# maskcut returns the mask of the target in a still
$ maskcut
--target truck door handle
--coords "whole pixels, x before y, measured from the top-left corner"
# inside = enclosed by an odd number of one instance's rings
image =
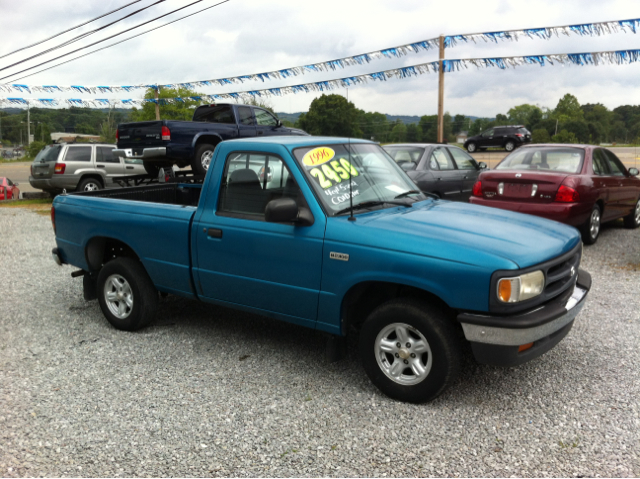
[[[258,130],[257,135],[263,135],[264,132],[263,131],[259,131]]]
[[[126,169],[134,169],[134,167],[132,166],[126,166]]]
[[[98,168],[105,168],[105,165],[101,165],[100,164],[96,165]]]
[[[223,233],[221,229],[209,228],[207,232],[208,236],[214,238],[222,238]]]

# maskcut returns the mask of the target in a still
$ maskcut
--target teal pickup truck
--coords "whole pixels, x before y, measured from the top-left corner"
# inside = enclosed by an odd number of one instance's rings
[[[362,365],[373,383],[388,396],[413,403],[434,399],[453,383],[459,371],[464,343],[469,344],[477,361],[497,365],[518,365],[544,354],[566,337],[585,302],[591,283],[590,275],[579,268],[583,248],[577,229],[541,218],[468,204],[449,202],[425,196],[380,146],[369,141],[316,137],[276,137],[225,141],[218,145],[202,185],[172,183],[56,196],[51,214],[57,243],[52,255],[59,264],[71,264],[81,269],[72,275],[83,276],[85,299],[97,299],[107,320],[116,328],[135,331],[149,323],[157,313],[159,293],[172,294],[260,314],[328,333],[328,350],[333,352],[347,334],[357,334]]]

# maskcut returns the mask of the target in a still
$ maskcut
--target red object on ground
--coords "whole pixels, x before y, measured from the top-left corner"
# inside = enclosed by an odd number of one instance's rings
[[[13,199],[18,199],[20,194],[20,189],[9,179],[4,177],[0,177],[0,200]]]

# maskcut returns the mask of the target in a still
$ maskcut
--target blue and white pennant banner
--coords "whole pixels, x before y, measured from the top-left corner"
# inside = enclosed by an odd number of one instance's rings
[[[241,84],[247,81],[265,81],[286,79],[302,75],[309,72],[318,72],[333,71],[356,65],[362,65],[381,58],[397,58],[413,53],[439,48],[439,38],[430,39],[343,58],[266,72],[224,78],[158,85],[143,84],[119,86],[47,85],[31,86],[24,84],[0,84],[0,90],[9,93],[41,93],[74,92],[82,94],[98,94],[128,92],[153,88],[185,88],[190,89]],[[453,48],[461,42],[477,42],[481,40],[486,42],[515,41],[521,38],[542,39],[549,39],[555,36],[576,34],[582,36],[597,36],[616,33],[621,31],[635,33],[640,32],[640,18],[623,20],[561,26],[455,35],[444,37],[445,48]]]
[[[422,64],[330,80],[273,88],[163,99],[87,99],[7,98],[0,98],[0,106],[25,106],[29,105],[46,106],[72,106],[98,108],[115,107],[140,107],[147,103],[172,104],[188,102],[203,103],[211,103],[222,100],[240,100],[255,97],[283,96],[289,94],[332,91],[336,89],[365,84],[371,81],[385,81],[392,78],[403,79],[439,71],[439,61]],[[443,67],[445,72],[450,73],[471,67],[504,69],[527,65],[575,65],[579,66],[613,64],[618,65],[636,63],[640,62],[640,50],[621,50],[604,52],[582,53],[550,54],[506,57],[458,59],[444,60]]]

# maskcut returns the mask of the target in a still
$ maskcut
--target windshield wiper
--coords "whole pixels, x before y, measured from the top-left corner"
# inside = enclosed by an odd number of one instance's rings
[[[407,191],[402,193],[394,197],[394,199],[399,199],[407,196],[413,194],[421,194],[423,193],[419,190],[409,190]]]
[[[334,214],[336,216],[344,213],[349,212],[353,209],[354,211],[360,209],[387,204],[397,205],[400,206],[410,207],[413,206],[409,203],[398,201],[389,200],[385,201],[379,200],[373,201],[367,201],[363,202],[353,205],[353,207],[349,206],[342,209],[338,211]]]

